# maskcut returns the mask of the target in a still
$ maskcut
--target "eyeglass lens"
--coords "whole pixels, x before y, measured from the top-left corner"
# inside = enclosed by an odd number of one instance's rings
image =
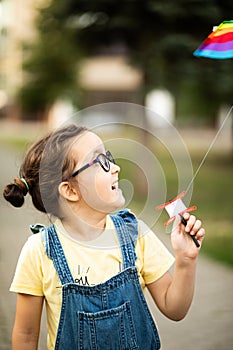
[[[114,159],[110,152],[108,151],[107,151],[105,156],[105,154],[101,154],[98,156],[98,160],[101,166],[105,171],[109,171],[110,169],[110,162],[115,163]]]

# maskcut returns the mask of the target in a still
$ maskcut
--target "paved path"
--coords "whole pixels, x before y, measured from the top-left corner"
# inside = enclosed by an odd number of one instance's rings
[[[187,317],[182,321],[177,323],[170,321],[161,315],[155,307],[151,307],[159,326],[163,350],[233,350],[233,270],[223,265],[219,264],[200,256],[199,261],[197,275],[196,291],[192,307]],[[30,199],[22,209],[16,209],[7,204],[2,198],[0,201],[0,220],[1,224],[0,239],[0,279],[1,283],[0,306],[0,350],[11,350],[10,344],[11,332],[14,318],[15,302],[15,295],[8,292],[9,286],[13,276],[15,267],[21,247],[29,234],[28,227],[30,223],[41,222],[45,221],[31,208]],[[20,156],[1,146],[0,151],[1,172],[0,183],[0,189],[2,194],[3,185],[17,175],[17,169],[20,162]],[[43,320],[42,333],[40,344],[40,350],[46,350],[45,342],[46,332]],[[159,237],[164,240],[169,248],[169,243],[165,237]]]

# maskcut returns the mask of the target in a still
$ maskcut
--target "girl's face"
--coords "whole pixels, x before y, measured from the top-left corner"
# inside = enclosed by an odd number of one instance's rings
[[[78,183],[78,189],[80,193],[80,198],[79,205],[82,204],[92,208],[99,212],[110,213],[123,206],[125,202],[122,192],[118,187],[118,175],[120,171],[120,167],[110,161],[110,169],[108,172],[104,171],[98,162],[97,162],[84,170],[74,177],[74,181]],[[97,135],[88,131],[78,137],[71,149],[71,156],[76,161],[76,165],[74,172],[88,163],[92,162],[100,153],[106,154],[106,151],[102,141]]]

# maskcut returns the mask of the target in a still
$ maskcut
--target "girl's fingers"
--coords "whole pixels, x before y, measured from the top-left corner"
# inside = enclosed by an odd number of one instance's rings
[[[205,229],[204,228],[200,228],[200,231],[199,229],[195,236],[197,239],[197,240],[202,241],[204,239],[205,233]]]
[[[191,235],[194,235],[200,230],[202,223],[200,220],[196,220],[196,221],[193,226],[190,232]]]
[[[188,218],[187,224],[185,228],[185,231],[189,233],[190,233],[193,228],[196,221],[196,217],[194,215],[190,215],[189,220]]]
[[[195,235],[197,239],[204,237],[205,233],[205,231],[202,227],[202,223],[201,220],[197,219],[196,218],[194,215],[191,215],[188,220],[187,223],[186,228],[185,226],[185,231],[191,235]]]
[[[200,240],[201,241],[203,240],[205,233],[204,227],[203,229],[201,220],[197,219],[196,218],[194,215],[190,215],[189,213],[184,213],[183,217],[187,222],[187,224],[184,229],[186,233],[188,233],[191,235],[195,235],[196,239]],[[176,228],[180,223],[180,218],[181,217],[177,216],[173,227]],[[182,232],[181,230],[180,233]]]
[[[187,212],[183,214],[184,219],[187,221],[189,220],[190,216],[191,215]]]

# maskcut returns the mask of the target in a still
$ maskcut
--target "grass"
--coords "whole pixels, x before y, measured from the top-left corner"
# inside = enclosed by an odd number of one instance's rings
[[[26,138],[19,135],[20,136],[10,136],[10,137],[7,135],[0,135],[0,145],[3,145],[8,147],[12,149],[12,150],[16,150],[23,153],[32,143],[34,139],[32,138],[34,137],[29,138],[31,137]]]
[[[204,242],[202,251],[212,257],[218,260],[233,266],[233,231],[232,200],[233,196],[232,175],[233,166],[231,154],[223,154],[218,152],[216,153],[212,153],[211,157],[208,159],[198,175],[195,182],[195,186],[193,194],[193,201],[199,207],[198,212],[203,219],[206,230],[206,238]],[[197,157],[193,156],[194,164],[197,164]]]
[[[195,179],[194,184],[193,192],[190,205],[196,204],[198,208],[196,215],[202,219],[206,232],[206,237],[202,249],[203,253],[219,261],[226,263],[233,267],[233,235],[232,200],[233,196],[232,175],[233,166],[231,153],[227,152],[213,150],[206,160],[203,166]],[[147,190],[147,180],[143,172],[143,168],[140,169],[135,163],[125,159],[118,159],[121,169],[121,178],[129,180],[135,189],[133,199],[129,202],[129,207],[137,213],[141,211],[145,205]],[[167,192],[167,200],[177,195],[178,187],[178,182],[176,168],[170,155],[157,144],[150,145],[151,150],[156,156],[164,172],[166,178]],[[31,143],[31,139],[15,138],[0,139],[0,142],[23,152],[27,146]],[[190,150],[194,174],[202,159],[203,154],[200,155],[196,150]],[[154,215],[154,207],[158,204],[155,197],[154,203],[150,203],[151,211],[148,215]],[[162,213],[159,219],[161,225],[167,219],[166,214]],[[113,154],[119,152],[120,147],[125,147],[118,144],[118,149],[111,148]],[[126,152],[135,152],[134,148],[131,150],[129,145]],[[151,173],[155,170],[151,167]],[[128,159],[131,159],[129,155]]]

